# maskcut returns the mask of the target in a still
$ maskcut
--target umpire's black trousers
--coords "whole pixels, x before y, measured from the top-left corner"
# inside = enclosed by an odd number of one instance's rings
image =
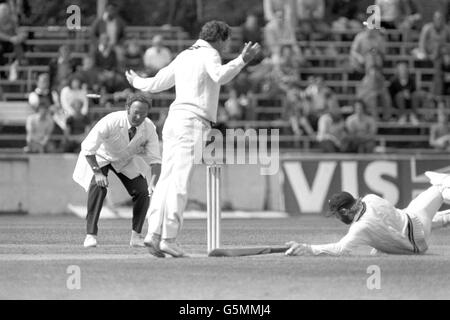
[[[132,229],[137,232],[141,233],[149,205],[149,200],[148,185],[146,179],[140,175],[134,179],[130,179],[121,173],[117,173],[113,167],[110,164],[101,168],[104,175],[107,176],[110,169],[116,174],[123,184],[128,192],[132,196],[133,204],[133,208]],[[97,235],[98,230],[98,226],[97,226],[104,200],[107,193],[107,188],[98,186],[95,181],[95,177],[93,177],[90,184],[88,192],[87,211],[87,234]]]

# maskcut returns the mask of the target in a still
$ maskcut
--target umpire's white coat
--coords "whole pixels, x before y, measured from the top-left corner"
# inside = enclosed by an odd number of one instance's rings
[[[164,126],[162,135],[163,143],[163,150],[161,174],[153,194],[148,216],[149,228],[147,233],[161,235],[163,239],[171,239],[176,238],[182,225],[184,210],[187,202],[189,183],[194,163],[194,147],[200,144],[203,148],[202,134],[210,128],[210,122],[216,122],[220,86],[232,80],[239,72],[245,64],[241,56],[222,66],[220,54],[207,42],[199,39],[192,47],[182,52],[166,67],[160,70],[154,78],[135,78],[133,82],[134,87],[143,91],[159,92],[175,86],[176,90],[176,99],[172,104]]]
[[[93,176],[93,172],[86,159],[86,155],[96,155],[96,159],[100,167],[111,164],[117,172],[122,173],[129,178],[132,179],[140,175],[146,177],[149,172],[149,164],[161,163],[160,151],[158,137],[154,124],[147,118],[137,129],[134,137],[130,142],[128,134],[128,130],[131,126],[128,120],[126,111],[119,111],[108,114],[97,122],[81,145],[81,150],[73,175],[73,179],[87,191]]]

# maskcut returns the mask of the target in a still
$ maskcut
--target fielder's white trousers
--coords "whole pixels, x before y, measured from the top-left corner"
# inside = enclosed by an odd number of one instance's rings
[[[201,163],[201,156],[204,146],[204,142],[203,135],[210,130],[210,123],[188,111],[178,110],[171,110],[166,120],[162,133],[163,146],[161,174],[153,193],[149,210],[147,214],[148,220],[148,236],[153,235],[160,235],[162,239],[173,239],[177,237],[182,227],[183,221],[183,213],[187,204],[189,185],[195,162]]]

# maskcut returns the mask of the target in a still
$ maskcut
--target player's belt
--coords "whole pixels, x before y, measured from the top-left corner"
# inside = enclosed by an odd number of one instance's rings
[[[419,249],[415,241],[414,236],[414,227],[411,219],[409,215],[407,213],[406,215],[408,220],[407,229],[408,238],[411,244],[413,245],[413,249],[414,253],[419,253]]]

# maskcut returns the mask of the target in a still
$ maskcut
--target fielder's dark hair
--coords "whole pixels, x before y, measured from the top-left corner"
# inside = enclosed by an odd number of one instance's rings
[[[213,43],[219,41],[219,40],[224,41],[228,39],[231,35],[231,28],[225,23],[226,22],[213,20],[208,22],[204,24],[200,32],[199,38],[208,42],[212,42]]]
[[[129,95],[128,96],[125,103],[126,110],[127,109],[129,109],[132,104],[137,101],[148,105],[149,109],[153,106],[152,105],[151,98],[143,94],[139,93],[133,93]]]
[[[335,215],[339,210],[344,208],[346,209],[350,209],[357,203],[357,199],[356,199],[349,193],[344,191],[333,194],[329,199],[328,204],[329,209],[325,214],[325,216],[329,217]]]

